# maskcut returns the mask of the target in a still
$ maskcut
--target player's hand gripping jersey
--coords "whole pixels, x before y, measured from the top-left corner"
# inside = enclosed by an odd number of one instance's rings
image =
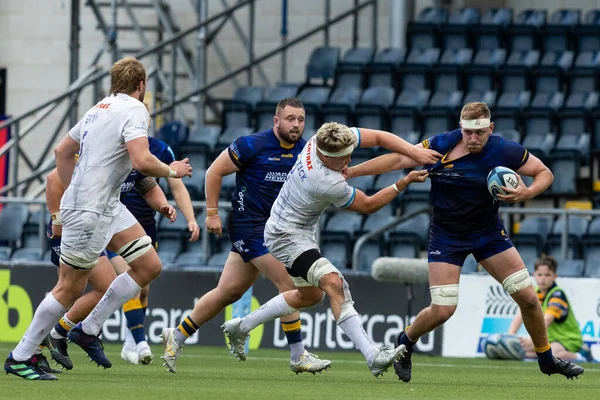
[[[437,151],[445,156],[437,164],[427,167],[432,184],[430,198],[433,209],[433,215],[432,222],[452,231],[464,231],[472,233],[479,231],[484,231],[494,227],[500,222],[498,215],[499,202],[494,200],[487,188],[487,176],[493,167],[502,166],[507,167],[516,171],[528,160],[529,152],[519,144],[505,139],[499,136],[491,135],[480,153],[470,153],[456,160],[450,160],[446,158],[450,152],[462,139],[461,130],[457,130],[437,135],[423,141],[423,146]]]

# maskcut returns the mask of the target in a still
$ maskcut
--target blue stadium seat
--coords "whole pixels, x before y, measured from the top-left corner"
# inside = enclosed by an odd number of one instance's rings
[[[23,261],[41,261],[42,259],[43,250],[40,248],[19,248],[14,251],[11,257],[11,260],[16,261],[16,260]]]
[[[256,123],[256,127],[258,131],[261,131],[269,129],[273,127],[273,120],[278,102],[285,98],[295,97],[297,93],[297,86],[277,86],[269,89],[262,100],[257,103],[255,115]]]
[[[539,36],[541,40],[541,45],[544,51],[564,51],[574,49],[574,41],[572,37],[573,28],[579,25],[580,21],[581,11],[577,9],[557,9],[550,17],[546,25],[541,27],[539,32]]]
[[[220,127],[212,126],[205,126],[192,132],[185,143],[181,147],[181,154],[188,158],[189,153],[194,153],[194,163],[190,158],[190,162],[194,168],[207,168],[211,159],[221,131]]]
[[[176,154],[179,154],[180,148],[183,144],[187,142],[189,134],[189,127],[185,123],[178,121],[173,121],[165,124],[156,132],[156,137],[161,140],[168,144]]]
[[[4,261],[9,260],[12,252],[12,248],[8,246],[0,246],[0,260]],[[49,256],[46,260],[50,260]]]
[[[463,48],[459,49],[446,49],[443,53],[437,66],[433,68],[433,91],[443,91],[447,92],[461,90],[464,88],[464,68],[471,63],[473,56],[473,50],[469,48]]]
[[[582,240],[588,229],[589,222],[587,218],[571,215],[569,217],[567,258],[572,259],[580,258],[582,253]],[[552,231],[547,240],[547,253],[552,255],[559,256],[561,251],[561,238],[563,226],[563,218],[558,218],[553,225]]]
[[[375,50],[372,48],[352,48],[347,50],[343,57],[339,62],[335,70],[335,87],[354,87],[363,88],[364,85],[367,66],[373,59]]]
[[[561,134],[570,133],[575,133],[590,132],[590,118],[597,108],[599,103],[599,92],[587,91],[589,92],[574,92],[569,95],[564,106],[558,113],[558,129]]]
[[[226,201],[230,201],[232,197],[232,195],[236,185],[236,174],[229,174],[231,175],[224,176],[222,182],[222,187],[220,195],[220,198],[226,200]]]
[[[504,139],[513,141],[517,143],[521,143],[521,133],[518,131],[509,129],[507,130],[498,131],[500,130],[494,130],[493,134],[497,136],[503,137]]]
[[[574,159],[583,164],[587,164],[590,154],[591,135],[588,133],[563,133],[560,137],[553,152],[554,158],[567,159]]]
[[[555,196],[569,196],[576,195],[578,192],[576,181],[579,174],[580,163],[576,160],[552,159],[548,167],[553,171],[560,171],[560,174],[555,174],[554,180],[548,192],[549,193]]]
[[[477,50],[486,49],[495,49],[504,47],[503,38],[503,29],[512,23],[513,11],[511,8],[491,8],[481,16],[480,24],[475,26],[472,30],[475,40],[474,46]]]
[[[305,129],[318,129],[321,123],[320,111],[322,106],[327,102],[331,92],[330,87],[322,87],[310,86],[305,88],[299,93],[298,97],[302,102],[305,108]]]
[[[321,233],[321,237],[341,237],[348,241],[354,237],[357,232],[361,231],[362,220],[363,218],[361,214],[345,212],[337,212],[330,217]]]
[[[497,102],[495,107],[492,111],[494,116],[495,128],[499,130],[511,129],[520,130],[521,128],[521,114],[524,109],[529,106],[531,98],[531,93],[527,91],[520,92],[508,92],[502,93]]]
[[[192,252],[188,251],[180,254],[176,258],[173,263],[175,267],[189,267],[191,266],[195,267],[204,265],[206,262],[206,257],[204,253],[196,251]]]
[[[558,265],[557,270],[557,275],[560,277],[582,277],[584,273],[584,269],[585,265],[583,259],[562,259],[558,258],[557,261]]]
[[[359,266],[352,266],[352,268],[362,271],[371,271],[372,263],[378,258],[384,256],[384,248],[383,243],[385,243],[383,238],[373,238],[365,243],[359,252]]]
[[[546,24],[547,10],[541,10],[525,9],[514,18],[513,24],[507,27],[504,32],[507,39],[508,48],[512,51],[519,50],[530,50],[539,49],[540,45],[537,34],[539,29]]]
[[[586,13],[580,25],[574,28],[574,33],[577,52],[583,52],[591,51],[593,52],[600,51],[600,9],[592,9]]]
[[[501,92],[518,92],[532,89],[530,84],[532,71],[534,67],[537,67],[540,57],[540,52],[537,50],[517,50],[510,53],[505,65],[498,70],[500,89]]]
[[[206,171],[205,169],[195,168],[193,171],[192,177],[182,179],[183,182],[189,193],[192,200],[201,201],[205,199],[205,177]],[[183,216],[179,214],[178,218],[183,218]]]
[[[265,91],[265,87],[245,86],[237,88],[232,98],[224,101],[223,104],[222,121],[224,129],[235,127],[252,127],[254,124],[254,109],[256,105],[262,98]]]
[[[429,206],[429,194],[431,187],[431,180],[429,179],[422,183],[413,184],[408,187],[402,199],[402,215],[406,215],[406,214]]]
[[[368,65],[367,76],[367,86],[388,86],[393,87],[397,90],[401,89],[396,84],[396,79],[394,78],[396,69],[403,63],[406,57],[406,50],[397,48],[385,48],[376,54],[372,62]]]
[[[566,79],[566,72],[572,67],[574,60],[574,53],[570,51],[554,52],[556,51],[548,51],[543,54],[538,67],[533,72],[534,84],[536,93],[546,92],[547,93],[553,93],[565,91]]]
[[[416,241],[421,249],[426,249],[429,239],[430,222],[431,218],[430,215],[422,213],[403,222],[397,225],[390,234],[390,239],[405,236],[411,236],[416,238]]]
[[[459,91],[454,91],[450,92],[435,92],[426,108],[421,112],[422,122],[422,131],[424,136],[428,136],[445,132],[458,128],[458,122],[459,118],[458,113],[463,97],[463,92]]]
[[[583,93],[599,90],[598,79],[598,69],[600,66],[600,51],[587,51],[578,53],[573,66],[569,72],[568,70],[567,77],[570,94],[576,92]]]
[[[415,20],[408,23],[407,36],[407,47],[410,49],[424,49],[436,47],[439,45],[439,41],[437,31],[438,27],[448,19],[448,11],[443,8],[426,7],[420,11]]]
[[[463,100],[463,104],[470,102],[485,102],[491,110],[494,108],[496,103],[497,93],[494,91],[488,90],[490,91],[482,91],[484,92],[476,91],[471,91],[466,94]]]
[[[530,217],[523,219],[520,223],[518,233],[512,234],[511,239],[521,254],[524,260],[534,258],[542,254],[545,248],[546,242],[552,228],[553,221],[546,217]],[[525,254],[520,252],[522,247],[528,247],[529,251]]]
[[[442,24],[438,30],[442,48],[447,49],[473,48],[473,36],[470,34],[473,27],[480,23],[480,11],[478,8],[466,7],[464,8],[453,8],[450,12],[447,22]]]
[[[163,268],[170,268],[171,266],[174,262],[178,254],[177,252],[165,250],[159,250],[158,253],[159,259],[160,259],[163,266]]]
[[[310,56],[309,61],[306,67],[306,79],[308,84],[314,79],[320,80],[322,84],[326,84],[329,79],[333,79],[335,75],[335,70],[339,61],[340,51],[340,47],[317,47],[312,52]],[[280,98],[291,97],[289,96],[284,96]]]
[[[207,259],[206,264],[207,266],[216,267],[222,267],[224,266],[226,261],[229,256],[230,252],[228,249],[227,251],[223,251],[212,255]]]
[[[531,133],[526,136],[525,137],[522,144],[529,152],[539,158],[544,162],[548,162],[552,151],[555,146],[556,140],[556,134],[549,132],[544,133]]]
[[[9,243],[13,245],[17,241],[21,239],[23,232],[25,223],[26,223],[29,217],[29,211],[26,204],[21,204],[14,203],[10,204],[5,204],[0,212],[0,225],[3,229],[0,229],[0,242]]]
[[[430,68],[437,63],[440,56],[440,48],[434,48],[420,49],[416,48],[411,50],[404,64],[400,65],[397,71],[396,78],[401,84],[401,91],[410,90],[415,91],[430,88]]]
[[[254,132],[252,128],[236,127],[228,128],[217,138],[217,143],[214,149],[215,153],[219,153],[230,145],[234,141],[241,136],[245,136],[253,134]],[[273,125],[272,120],[271,122],[271,128]]]
[[[353,87],[345,88],[342,87],[335,89],[327,103],[323,105],[322,110],[323,122],[335,121],[350,126],[354,126],[354,112],[356,105],[360,99],[362,93],[361,89]]]
[[[348,243],[338,238],[330,238],[326,237],[321,239],[320,248],[322,255],[328,259],[332,264],[338,268],[348,268],[349,264],[349,248]]]
[[[600,278],[600,248],[597,248],[597,251],[585,260],[585,268],[583,274],[584,277],[591,278]]]
[[[421,130],[419,121],[420,111],[428,104],[431,93],[429,90],[421,90],[417,91],[405,90],[398,97],[395,103],[390,109],[390,130],[397,134],[404,134]]]
[[[366,175],[368,176],[364,176],[356,177],[348,179],[348,184],[353,187],[362,191],[365,193],[367,193],[372,189],[375,177],[374,176]]]
[[[393,87],[368,87],[363,93],[360,100],[356,106],[355,111],[355,116],[356,126],[367,127],[380,130],[387,130],[388,109],[394,104],[395,94]]]
[[[499,49],[480,49],[476,54],[472,64],[465,69],[465,91],[472,91],[483,92],[497,89],[495,82],[496,73],[501,66],[503,66],[506,60],[507,53],[505,49],[497,48]]]

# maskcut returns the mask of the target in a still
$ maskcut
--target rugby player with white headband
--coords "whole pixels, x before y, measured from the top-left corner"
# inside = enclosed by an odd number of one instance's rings
[[[395,199],[397,195],[413,182],[424,182],[428,175],[427,171],[413,171],[402,179],[370,196],[349,185],[341,172],[350,162],[354,148],[382,146],[392,151],[400,152],[415,159],[428,159],[435,164],[442,155],[437,152],[422,148],[418,149],[394,135],[387,132],[358,128],[350,128],[334,121],[322,125],[315,136],[308,141],[297,160],[272,207],[270,217],[265,225],[264,239],[270,253],[285,265],[297,289],[279,294],[257,310],[242,319],[238,318],[228,321],[223,325],[224,331],[228,337],[232,353],[241,360],[246,359],[244,346],[250,331],[259,325],[296,311],[322,303],[326,293],[329,297],[332,311],[338,325],[363,354],[373,375],[378,378],[395,362],[401,359],[405,351],[405,345],[400,345],[395,348],[377,347],[364,330],[360,316],[355,309],[348,284],[340,270],[321,254],[315,234],[319,219],[325,210],[331,205],[366,214],[374,213]]]

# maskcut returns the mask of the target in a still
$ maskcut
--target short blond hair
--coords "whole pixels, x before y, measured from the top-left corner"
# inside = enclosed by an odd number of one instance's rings
[[[316,134],[317,147],[325,151],[334,153],[342,150],[356,143],[357,138],[346,125],[334,122],[327,122],[320,127]]]
[[[146,73],[144,65],[140,61],[133,57],[126,57],[116,62],[112,67],[110,71],[111,75],[111,83],[110,94],[115,94],[119,93],[130,94],[135,92],[138,86],[141,81],[146,81]]]
[[[482,118],[491,118],[491,113],[489,108],[485,102],[469,102],[463,106],[460,116],[461,120],[468,120]]]

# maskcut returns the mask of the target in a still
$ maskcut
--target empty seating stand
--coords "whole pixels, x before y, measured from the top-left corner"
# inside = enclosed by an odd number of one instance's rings
[[[401,88],[396,83],[396,79],[394,78],[397,68],[405,61],[406,55],[406,49],[390,48],[385,48],[377,53],[372,61],[368,66],[367,71],[367,86],[385,86],[394,87],[397,92]]]
[[[352,48],[347,50],[343,57],[339,62],[335,70],[335,87],[356,87],[363,88],[365,85],[365,79],[368,65],[372,60],[374,56],[374,48]]]
[[[444,49],[453,49],[472,48],[474,44],[473,41],[473,35],[471,35],[472,28],[478,24],[480,20],[480,10],[477,8],[468,7],[466,8],[460,8],[451,10],[447,22],[440,25],[438,29],[440,40],[440,46]]]
[[[593,52],[600,51],[600,10],[589,10],[584,16],[580,25],[573,28],[573,33],[576,50],[579,52],[586,52],[590,51]]]
[[[476,50],[491,50],[504,47],[504,41],[503,37],[504,29],[512,23],[513,11],[511,8],[492,8],[482,15],[479,25],[474,26],[472,30],[475,41],[474,44]]]
[[[445,8],[425,7],[419,14],[415,20],[409,22],[407,32],[407,48],[411,50],[414,49],[425,49],[437,47],[441,44],[438,37],[438,28],[448,20],[448,12]]]
[[[546,25],[542,26],[539,31],[539,35],[541,40],[541,48],[545,51],[561,51],[572,50],[575,48],[574,33],[574,29],[579,25],[581,16],[581,11],[577,9],[559,9],[552,14],[548,20]]]
[[[539,29],[545,25],[547,16],[547,10],[541,10],[527,9],[518,14],[514,19],[512,24],[506,28],[504,32],[508,48],[512,51],[522,51],[538,49],[541,47],[538,39]]]

